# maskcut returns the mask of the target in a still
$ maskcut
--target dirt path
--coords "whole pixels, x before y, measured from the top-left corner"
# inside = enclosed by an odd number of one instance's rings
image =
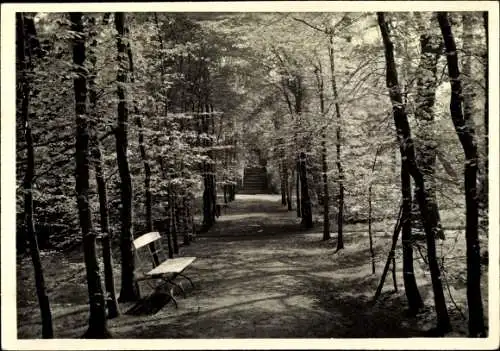
[[[354,247],[334,256],[334,243],[320,242],[320,234],[312,232],[302,234],[294,212],[288,212],[281,207],[277,196],[257,197],[240,195],[230,206],[219,220],[215,228],[188,247],[184,248],[183,255],[195,255],[199,258],[188,272],[196,283],[195,290],[189,291],[186,299],[180,298],[178,311],[170,303],[154,316],[138,317],[125,317],[111,330],[119,337],[158,338],[193,338],[234,337],[238,338],[299,337],[385,337],[418,336],[418,328],[407,325],[401,320],[403,313],[402,309],[388,306],[404,306],[404,303],[388,303],[384,306],[368,307],[368,300],[373,295],[378,277],[367,275],[368,265],[358,266],[368,259],[366,252],[354,252]]]
[[[374,293],[379,276],[370,274],[366,240],[353,236],[346,236],[346,250],[334,254],[335,241],[321,242],[320,228],[306,233],[301,231],[295,212],[288,212],[281,207],[278,196],[239,196],[225,211],[214,228],[187,247],[181,248],[181,255],[199,257],[187,272],[196,284],[194,290],[183,282],[187,292],[187,298],[178,297],[179,309],[170,302],[154,315],[123,315],[109,322],[110,331],[118,338],[265,338],[331,337],[338,338],[363,337],[404,337],[421,335],[416,320],[404,320],[404,299],[399,293],[389,296],[390,300],[372,307],[369,302]],[[60,305],[55,305],[54,317],[56,336],[60,338],[77,337],[86,330],[87,310],[83,276],[77,281],[81,285],[80,304],[74,304],[75,294],[71,303],[61,304],[61,299],[53,297]],[[30,337],[38,313],[29,314],[27,309],[21,309],[21,319],[19,325],[19,337]],[[385,257],[386,239],[379,241],[376,249],[381,259]],[[122,305],[123,312],[132,306]],[[72,285],[66,282],[66,290]]]

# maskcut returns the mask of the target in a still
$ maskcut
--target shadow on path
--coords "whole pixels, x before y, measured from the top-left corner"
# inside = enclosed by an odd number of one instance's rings
[[[122,303],[121,310],[133,312],[108,321],[109,328],[116,338],[330,338],[399,337],[423,336],[415,320],[404,317],[404,299],[401,288],[397,294],[387,293],[392,289],[388,283],[384,291],[385,300],[373,306],[371,302],[380,275],[371,275],[368,250],[368,239],[362,235],[350,235],[345,237],[346,248],[335,254],[335,239],[323,242],[321,227],[303,232],[295,212],[289,212],[281,206],[279,196],[257,196],[238,196],[210,231],[189,245],[181,248],[180,256],[196,256],[197,260],[185,272],[194,282],[194,288],[188,288],[185,280],[175,280],[186,288],[186,298],[179,293],[177,310],[166,294],[154,294],[135,306]],[[57,286],[80,294],[67,297],[67,303],[54,315],[56,338],[77,338],[87,329],[88,309],[86,305],[84,268],[81,257],[58,259],[51,255],[49,271],[55,272],[48,283],[62,296]],[[30,300],[25,309],[18,311],[18,334],[20,338],[33,337],[33,324],[37,323],[36,302]],[[375,250],[377,258],[377,272],[381,272],[387,249],[387,239],[375,239]],[[62,278],[60,265],[63,261],[69,272],[76,272],[69,278]],[[115,272],[119,291],[119,272]],[[53,296],[57,302],[60,296]],[[143,289],[144,296],[149,292]]]
[[[422,336],[414,320],[403,320],[405,303],[401,294],[385,294],[387,301],[373,305],[371,300],[380,276],[370,274],[369,258],[367,248],[354,237],[347,240],[345,250],[335,255],[335,241],[322,242],[320,230],[303,232],[294,212],[288,212],[280,206],[279,197],[264,201],[247,196],[232,203],[213,229],[184,249],[183,255],[196,255],[198,258],[188,272],[195,282],[195,289],[189,292],[186,299],[180,298],[178,310],[170,303],[154,316],[128,320],[113,327],[113,332],[119,337],[132,334],[137,338],[345,338],[401,337]],[[375,247],[380,256],[385,256],[384,243]]]

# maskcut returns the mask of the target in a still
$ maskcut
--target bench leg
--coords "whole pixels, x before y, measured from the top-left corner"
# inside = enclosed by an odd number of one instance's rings
[[[163,278],[166,282],[178,288],[179,288],[179,289],[182,293],[184,298],[186,298],[186,294],[184,288],[180,285],[174,282],[170,279],[166,278]]]
[[[174,287],[170,288],[168,288],[167,287],[166,292],[172,300],[177,310],[178,306],[177,301],[174,295]],[[165,278],[163,278],[163,283],[157,286],[155,290],[162,290],[164,286],[170,284],[176,286],[178,285],[174,283]]]
[[[174,304],[176,309],[178,309],[178,306],[176,298],[174,296],[174,288],[172,288],[169,290],[169,294]]]
[[[180,273],[177,275],[183,277],[188,280],[193,288],[194,288],[194,285],[191,279],[185,275]]]

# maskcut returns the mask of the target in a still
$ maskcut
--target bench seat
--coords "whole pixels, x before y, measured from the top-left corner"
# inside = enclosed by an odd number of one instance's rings
[[[153,276],[166,274],[171,273],[177,274],[181,273],[185,269],[197,258],[195,257],[180,257],[176,258],[172,258],[165,261],[153,269],[146,273],[147,276]]]

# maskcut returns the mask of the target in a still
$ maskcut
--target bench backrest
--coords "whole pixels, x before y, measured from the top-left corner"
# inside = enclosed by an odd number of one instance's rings
[[[150,232],[142,235],[138,238],[133,241],[133,245],[136,250],[147,245],[160,239],[161,239],[161,236],[159,232]]]

